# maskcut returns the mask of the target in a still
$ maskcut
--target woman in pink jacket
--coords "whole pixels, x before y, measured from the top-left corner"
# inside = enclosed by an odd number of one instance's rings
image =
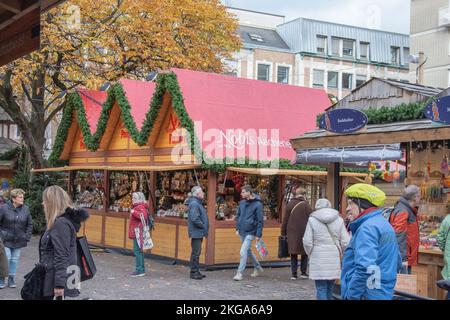
[[[130,275],[133,277],[138,277],[145,276],[145,272],[144,253],[141,248],[142,244],[140,246],[137,241],[135,232],[135,228],[139,228],[142,233],[143,226],[141,220],[141,215],[143,215],[144,220],[148,222],[149,209],[148,204],[143,193],[141,192],[134,192],[132,196],[132,201],[133,207],[131,211],[129,225],[129,238],[134,240],[133,241],[134,254],[136,258],[136,270]]]

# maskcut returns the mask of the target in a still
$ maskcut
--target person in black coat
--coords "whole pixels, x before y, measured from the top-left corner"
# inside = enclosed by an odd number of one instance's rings
[[[69,196],[63,189],[58,186],[50,186],[43,191],[43,202],[45,215],[47,224],[47,228],[41,239],[39,247],[40,253],[40,262],[46,266],[43,294],[46,299],[51,299],[61,297],[77,297],[79,294],[80,275],[77,263],[77,248],[76,239],[82,223],[88,219],[89,215],[84,209],[75,209]]]
[[[16,287],[14,279],[19,261],[22,248],[26,247],[32,236],[33,224],[31,215],[28,206],[24,204],[24,198],[25,192],[21,189],[15,189],[11,191],[11,200],[4,204],[0,208],[0,236],[3,241],[6,255],[8,259],[9,269],[8,285],[11,289]],[[5,287],[5,278],[0,278],[0,288]]]
[[[199,272],[199,259],[201,254],[201,250],[203,238],[208,237],[209,225],[208,216],[203,204],[204,197],[204,193],[201,187],[197,186],[192,188],[192,196],[187,200],[188,208],[188,234],[191,239],[191,245],[192,249],[191,254],[191,266],[190,279],[201,280],[206,276]]]

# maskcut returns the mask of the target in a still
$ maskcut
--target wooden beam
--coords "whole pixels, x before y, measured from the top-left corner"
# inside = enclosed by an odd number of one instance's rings
[[[22,1],[20,0],[2,0],[0,3],[0,8],[2,8],[14,13],[15,14],[19,14],[22,10]]]
[[[354,146],[358,146],[384,144],[389,144],[406,142],[444,140],[449,139],[450,135],[450,127],[438,127],[440,128],[410,130],[404,131],[370,133],[359,133],[344,135],[332,135],[313,138],[299,138],[290,140],[294,149],[313,149],[329,147]]]
[[[210,170],[208,173],[207,201],[207,212],[209,223],[209,229],[208,236],[206,244],[206,255],[205,264],[208,266],[214,264],[215,246],[216,217],[216,209],[217,187],[217,173]]]

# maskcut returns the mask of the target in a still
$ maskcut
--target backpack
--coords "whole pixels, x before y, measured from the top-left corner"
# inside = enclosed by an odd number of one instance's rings
[[[39,300],[43,298],[43,291],[46,272],[46,267],[42,264],[36,264],[32,271],[25,275],[25,281],[23,286],[21,290],[21,296],[23,300]]]
[[[391,217],[393,213],[395,208],[393,207],[384,207],[386,208],[381,208],[381,212],[384,218],[389,222],[391,221]]]

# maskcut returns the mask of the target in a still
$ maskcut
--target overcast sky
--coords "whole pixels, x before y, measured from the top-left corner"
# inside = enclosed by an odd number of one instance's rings
[[[410,28],[410,0],[222,0],[223,3],[233,7],[270,13],[284,15],[286,16],[286,22],[299,17],[303,17],[376,29],[409,34]]]

